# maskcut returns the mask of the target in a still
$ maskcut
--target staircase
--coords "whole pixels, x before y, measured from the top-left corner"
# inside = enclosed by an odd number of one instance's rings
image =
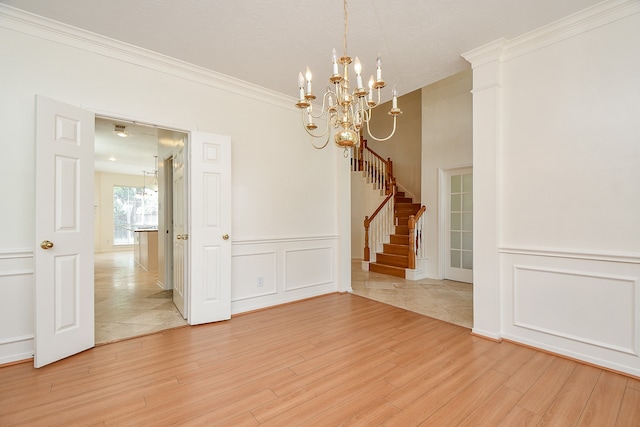
[[[383,252],[376,253],[375,258],[376,261],[369,264],[369,270],[371,271],[398,277],[405,278],[405,269],[409,267],[409,244],[410,240],[408,223],[410,215],[416,215],[422,206],[418,203],[413,203],[412,198],[406,197],[404,192],[396,192],[394,199],[394,207],[395,233],[389,236],[389,243],[383,243]]]

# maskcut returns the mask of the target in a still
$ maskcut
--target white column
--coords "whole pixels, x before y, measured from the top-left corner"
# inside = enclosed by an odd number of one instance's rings
[[[499,166],[501,127],[500,73],[502,48],[505,40],[499,40],[462,55],[473,66],[473,203],[474,209],[473,228],[474,232],[473,247],[473,257],[474,333],[494,339],[500,339],[502,335],[501,306],[500,261],[498,250],[500,237],[500,173]]]

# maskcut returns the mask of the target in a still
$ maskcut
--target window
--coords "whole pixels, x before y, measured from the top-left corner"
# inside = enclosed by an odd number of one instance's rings
[[[114,186],[113,195],[113,214],[114,232],[113,239],[114,245],[130,245],[134,243],[133,230],[141,228],[157,228],[158,220],[158,203],[157,192],[149,188],[118,186]]]

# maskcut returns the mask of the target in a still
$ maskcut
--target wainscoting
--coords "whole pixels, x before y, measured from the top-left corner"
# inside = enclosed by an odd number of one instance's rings
[[[33,250],[16,250],[12,251],[0,252],[0,293],[3,299],[13,302],[0,311],[0,364],[33,357],[34,339],[34,288],[33,283],[34,267]]]
[[[332,292],[338,291],[336,269],[337,261],[337,237],[325,237],[274,239],[247,239],[233,242],[232,251],[232,314],[253,310]]]
[[[608,254],[597,254],[519,249],[510,248],[501,250],[501,277],[503,293],[503,337],[620,371],[640,376],[640,261],[631,257]]]
[[[232,243],[232,313],[236,314],[333,292],[338,290],[336,273],[337,257],[337,236],[323,237],[272,239],[247,239]],[[33,357],[34,345],[34,289],[35,283],[33,250],[15,250],[0,252],[0,293],[13,304],[0,312],[0,364],[8,363]]]

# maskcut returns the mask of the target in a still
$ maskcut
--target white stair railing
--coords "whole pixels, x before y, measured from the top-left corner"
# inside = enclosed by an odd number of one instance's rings
[[[395,202],[394,198],[395,192],[392,185],[392,191],[385,199],[377,209],[370,217],[366,216],[364,222],[365,234],[364,261],[369,262],[376,262],[376,253],[382,251],[384,243],[389,243],[390,235],[394,233],[395,221],[394,206]]]

